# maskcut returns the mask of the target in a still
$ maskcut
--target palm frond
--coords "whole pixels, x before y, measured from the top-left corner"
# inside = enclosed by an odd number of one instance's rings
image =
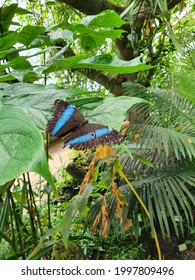
[[[136,97],[140,97],[146,99],[147,99],[148,93],[148,92],[147,88],[137,83],[129,82],[125,82],[122,84],[123,88],[124,95],[127,95]]]
[[[131,125],[131,127],[126,131],[127,137],[132,142],[135,135],[137,134],[138,138],[134,142],[141,146],[143,150],[144,149],[148,150],[146,149],[152,150],[159,154],[163,152],[167,158],[174,155],[179,161],[182,158],[188,158],[192,161],[195,157],[195,145],[192,143],[195,143],[195,138],[190,135],[186,134],[166,128],[161,127],[157,126],[147,125]]]
[[[192,206],[195,206],[195,200],[185,183],[188,182],[188,184],[191,188],[195,188],[195,171],[193,166],[190,164],[185,168],[177,169],[161,170],[157,173],[150,176],[144,179],[132,182],[133,185],[147,207],[150,214],[150,227],[159,226],[163,237],[170,236],[170,221],[174,228],[176,235],[184,234],[184,222],[189,226],[193,224]],[[146,226],[148,223],[148,219],[143,212],[140,206],[138,206],[137,202],[128,185],[124,185],[119,188],[128,203],[128,206],[124,205],[123,208],[123,222],[128,218],[132,220],[132,228],[138,232],[139,224],[138,217],[141,213],[142,217],[142,221]],[[111,196],[108,201],[109,215],[110,222],[121,227],[124,227],[124,223],[120,225],[116,213],[116,199]],[[88,222],[92,223],[99,212],[101,207],[101,197],[91,209],[88,216]]]
[[[133,144],[128,144],[127,143],[126,148],[130,150],[132,156],[130,157],[128,153],[124,150],[120,150],[118,154],[124,173],[133,180],[133,178],[143,177],[141,178],[143,178],[151,174],[153,174],[159,169],[165,169],[166,167],[177,168],[178,165],[181,164],[181,160],[177,160],[173,155],[167,158],[165,153],[162,149],[159,154],[157,153],[155,149],[147,149],[136,143]],[[144,160],[142,161],[140,160],[140,156],[141,157],[147,161],[152,162],[153,166],[145,164]]]
[[[129,110],[133,112],[133,115],[130,119],[131,124],[137,124],[140,122],[134,122],[133,119],[135,116],[134,111],[136,111],[136,116],[137,114],[141,120],[146,119],[145,124],[149,124],[154,126],[158,126],[176,130],[176,131],[188,134],[195,137],[195,106],[190,101],[173,91],[167,90],[163,90],[155,88],[151,88],[147,90],[143,87],[137,86],[137,84],[131,83],[124,83],[124,93],[129,95],[143,98],[149,101],[151,105],[145,104],[139,105],[141,104],[136,105]],[[140,90],[135,90],[135,84],[138,89]]]

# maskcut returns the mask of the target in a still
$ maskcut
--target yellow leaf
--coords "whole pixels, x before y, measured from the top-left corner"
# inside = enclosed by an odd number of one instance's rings
[[[76,229],[81,229],[85,227],[83,224],[74,224],[70,227]]]
[[[193,142],[189,137],[187,140],[191,145]]]
[[[134,136],[133,139],[134,140],[136,141],[138,138],[140,134],[141,130],[140,128]]]
[[[112,147],[111,145],[108,145],[104,146],[98,146],[96,149],[96,155],[97,159],[103,159],[111,155],[112,155]]]
[[[130,126],[130,122],[128,121],[124,121],[122,124],[121,130],[121,134],[124,135],[127,130]]]

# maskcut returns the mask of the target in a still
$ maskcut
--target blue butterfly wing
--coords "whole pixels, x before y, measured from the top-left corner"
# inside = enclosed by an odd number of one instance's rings
[[[77,109],[76,107],[69,103],[59,99],[54,102],[54,110],[51,118],[48,122],[47,127],[47,132],[53,137],[64,137],[64,146],[68,146],[71,148],[78,150],[83,150],[90,149],[99,145],[110,145],[121,142],[123,138],[121,134],[117,131],[110,127],[104,126],[106,125],[88,123]]]
[[[84,150],[99,146],[100,145],[104,146],[105,145],[110,145],[121,142],[123,139],[122,135],[119,132],[112,128],[100,124],[96,124],[86,123],[64,138],[65,142],[64,143],[64,147],[67,146],[76,150]]]
[[[47,125],[47,132],[53,137],[61,137],[66,135],[75,130],[77,127],[87,123],[87,122],[82,115],[77,109],[76,107],[69,103],[59,99],[57,99],[54,104],[54,109],[52,117],[49,121]]]

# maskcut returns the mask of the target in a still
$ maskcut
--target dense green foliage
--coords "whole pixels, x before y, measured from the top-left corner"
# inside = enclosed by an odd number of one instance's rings
[[[195,198],[195,90],[194,76],[195,72],[194,21],[193,17],[194,5],[189,1],[176,1],[172,4],[165,5],[166,1],[105,1],[100,11],[97,4],[92,11],[93,0],[82,6],[74,2],[68,6],[65,1],[27,1],[22,5],[7,0],[0,8],[0,158],[0,259],[133,259],[150,258],[151,251],[144,242],[144,236],[150,239],[155,231],[164,239],[169,239],[173,236],[189,239],[193,231]],[[61,171],[61,179],[52,175],[49,170],[48,161],[49,138],[45,131],[47,122],[51,116],[54,101],[59,98],[68,101],[76,106],[90,122],[105,124],[122,131],[125,142],[115,147],[112,155],[106,150],[107,157],[102,157],[93,151],[73,153],[74,161]],[[36,183],[31,181],[29,172],[34,172],[42,176]],[[143,204],[139,202],[131,188],[136,191]],[[144,209],[143,205],[148,209],[149,217]]]

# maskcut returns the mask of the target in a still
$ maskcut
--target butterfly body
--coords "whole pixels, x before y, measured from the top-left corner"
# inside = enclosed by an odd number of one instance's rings
[[[77,150],[83,150],[90,149],[99,145],[109,145],[121,142],[122,140],[122,135],[118,132],[112,128],[104,125],[98,124],[88,123],[81,114],[76,107],[67,102],[57,99],[54,104],[54,111],[51,120],[49,120],[47,127],[47,131],[51,136],[56,137],[64,137],[64,147],[68,146]]]

